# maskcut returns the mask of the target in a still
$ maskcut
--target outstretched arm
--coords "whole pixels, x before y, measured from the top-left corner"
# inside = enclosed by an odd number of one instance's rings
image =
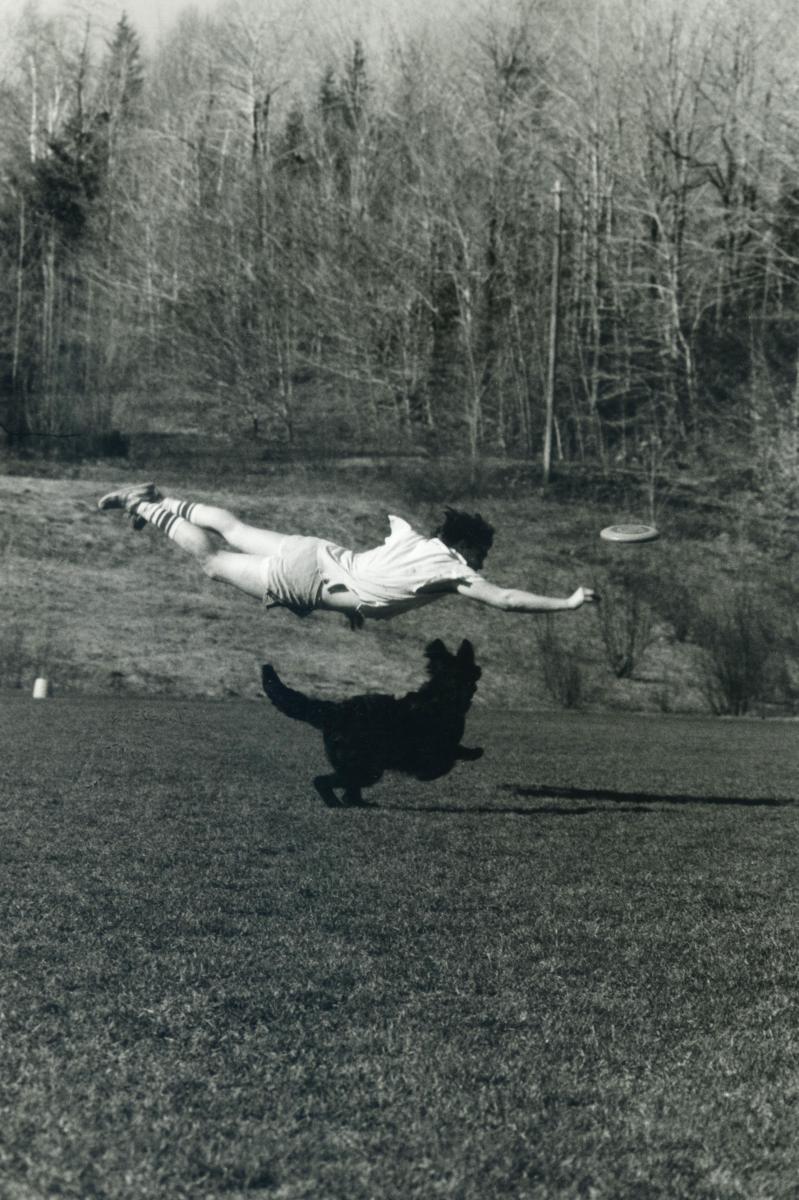
[[[456,589],[458,593],[476,602],[508,612],[528,613],[566,611],[578,609],[584,604],[597,602],[599,598],[596,592],[589,588],[579,587],[569,598],[561,598],[542,596],[516,588],[502,588],[478,577],[457,584]]]

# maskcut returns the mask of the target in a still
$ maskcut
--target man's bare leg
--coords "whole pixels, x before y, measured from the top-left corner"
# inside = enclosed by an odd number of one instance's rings
[[[134,526],[140,528],[146,519],[131,510],[141,502],[158,502],[170,513],[187,521],[193,526],[217,533],[233,548],[247,554],[262,556],[277,554],[286,533],[257,528],[242,521],[231,512],[220,507],[182,500],[174,497],[163,497],[154,484],[149,483],[109,493],[99,501],[98,507],[102,509],[123,508],[133,516]]]
[[[268,556],[278,553],[280,546],[286,535],[285,533],[257,528],[242,521],[231,512],[220,507],[200,503],[183,501],[170,497],[165,497],[162,503],[177,515],[181,516],[195,526],[216,532],[233,548],[246,554]]]
[[[269,554],[238,552],[219,549],[206,530],[215,526],[199,526],[173,510],[186,502],[142,499],[143,495],[159,495],[151,485],[143,485],[124,492],[111,493],[100,501],[100,508],[124,508],[134,521],[151,524],[167,535],[169,539],[194,558],[209,578],[228,583],[240,590],[259,599],[264,597],[263,558]],[[271,545],[275,549],[284,535],[273,534],[273,541],[263,540],[260,545]],[[223,515],[225,510],[215,510]],[[251,528],[240,523],[244,529]],[[261,533],[253,528],[253,533]]]

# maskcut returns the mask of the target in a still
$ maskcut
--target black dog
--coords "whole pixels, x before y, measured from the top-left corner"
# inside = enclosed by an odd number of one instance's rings
[[[439,638],[426,647],[430,679],[417,690],[399,698],[384,694],[358,695],[340,702],[313,699],[285,686],[271,665],[262,668],[263,690],[275,706],[289,717],[309,723],[323,733],[326,754],[334,771],[312,780],[316,789],[327,806],[364,805],[361,789],[377,782],[386,770],[397,770],[423,781],[436,779],[448,773],[457,761],[474,761],[483,755],[483,749],[460,746],[467,714],[481,674],[470,641],[463,640],[457,654],[451,654]],[[343,789],[343,802],[338,799],[335,789]]]

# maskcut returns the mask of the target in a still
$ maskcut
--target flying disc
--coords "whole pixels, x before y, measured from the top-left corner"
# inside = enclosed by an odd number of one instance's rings
[[[660,536],[658,531],[653,525],[639,524],[617,524],[605,527],[600,532],[600,537],[604,540],[617,543],[637,543],[653,541]]]

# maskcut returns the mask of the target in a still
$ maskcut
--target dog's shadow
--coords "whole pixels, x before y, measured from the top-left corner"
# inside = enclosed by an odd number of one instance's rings
[[[262,689],[273,705],[287,717],[308,723],[322,732],[325,752],[333,771],[313,778],[313,785],[324,804],[332,808],[374,808],[379,806],[363,798],[362,789],[376,784],[386,771],[398,772],[424,782],[447,776],[457,763],[474,762],[483,756],[482,748],[462,745],[466,719],[481,673],[471,642],[464,638],[454,654],[437,638],[425,648],[428,678],[419,688],[399,698],[384,693],[367,693],[336,702],[305,695],[282,682],[271,663],[262,667]]]
[[[324,804],[330,808],[493,816],[584,816],[595,812],[635,814],[662,811],[663,806],[690,805],[773,807],[795,804],[795,800],[773,797],[711,796],[698,794],[626,791],[541,784],[501,784],[498,789],[511,794],[518,803],[506,804],[437,802],[423,805],[365,800],[361,790],[378,782],[386,771],[396,772],[426,783],[448,775],[457,762],[474,762],[484,754],[481,748],[462,745],[466,717],[481,674],[471,643],[464,639],[454,654],[437,638],[426,647],[428,679],[418,689],[398,698],[387,694],[370,693],[335,702],[305,695],[285,685],[269,663],[262,668],[262,689],[277,709],[290,718],[308,723],[322,732],[325,752],[334,771],[313,778],[313,785]]]

